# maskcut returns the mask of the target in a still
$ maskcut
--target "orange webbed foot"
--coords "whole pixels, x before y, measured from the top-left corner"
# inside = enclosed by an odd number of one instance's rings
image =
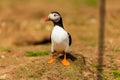
[[[68,60],[67,62],[66,56],[66,52],[64,55],[64,59],[62,60],[62,64],[65,66],[69,66],[70,64]]]
[[[54,63],[55,62],[54,55],[55,54],[51,53],[51,59],[47,62],[50,64]]]
[[[49,60],[48,63],[51,64],[55,62],[55,59],[53,58]]]
[[[62,63],[64,66],[69,66],[70,65],[69,60],[68,62],[65,58],[64,60],[63,58]]]

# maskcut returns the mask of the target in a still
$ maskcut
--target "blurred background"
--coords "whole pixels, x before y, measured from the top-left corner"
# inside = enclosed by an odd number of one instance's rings
[[[1,0],[0,3],[0,45],[3,46],[23,45],[27,45],[43,40],[45,36],[45,40],[48,36],[49,37],[52,27],[53,29],[53,24],[49,22],[45,23],[44,19],[49,13],[53,11],[57,11],[62,15],[65,28],[69,31],[75,40],[75,41],[72,42],[80,41],[77,43],[81,43],[81,39],[83,39],[83,41],[88,40],[88,38],[91,39],[90,43],[87,43],[94,46],[96,45],[96,41],[99,24],[98,25],[99,11],[99,5],[97,0],[74,0],[66,1],[52,0],[54,1],[48,0]]]
[[[80,44],[81,42],[83,43],[79,45],[89,45],[96,46],[97,42],[98,35],[99,21],[99,2],[96,0],[78,0],[62,1],[40,0],[1,0],[0,3],[0,45],[2,46],[21,45],[31,44],[35,42],[40,41],[42,40],[44,36],[46,37],[50,35],[51,30],[53,27],[52,23],[45,23],[44,18],[52,11],[57,11],[62,15],[65,28],[72,34],[74,41],[73,42],[77,43],[78,40]],[[111,43],[107,45],[109,45],[113,42],[112,46],[116,44],[118,45],[119,41],[120,40],[118,36],[119,34],[119,16],[120,18],[119,2],[120,1],[116,0],[114,2],[111,0],[107,0],[106,3],[106,14],[107,12],[106,19],[106,39],[107,43]],[[46,34],[43,33],[45,32]],[[87,43],[85,42],[88,41]],[[116,39],[117,37],[117,41]]]
[[[20,53],[24,53],[27,49],[36,50],[41,50],[46,49],[50,51],[50,47],[49,40],[51,31],[53,27],[53,26],[52,22],[45,22],[44,20],[46,16],[48,16],[49,12],[56,11],[60,13],[63,19],[63,23],[65,28],[71,35],[73,39],[73,42],[71,48],[70,46],[70,51],[76,52],[85,56],[86,57],[88,57],[94,61],[94,59],[97,63],[97,52],[99,29],[99,0],[48,0],[0,0],[0,50],[3,54],[8,55],[10,55],[3,52],[7,49],[12,51],[13,50],[12,54],[17,55],[14,53],[18,53],[14,50],[17,50],[19,54]],[[103,67],[105,68],[105,72],[109,74],[107,76],[105,73],[105,78],[111,76],[109,71],[113,69],[114,68],[118,70],[119,70],[120,66],[119,67],[118,62],[120,65],[120,56],[117,54],[120,53],[120,36],[119,38],[120,32],[120,1],[118,0],[106,0],[106,5],[105,34],[105,56],[104,56],[106,60],[104,61],[107,66]],[[114,72],[113,72],[111,80],[115,80]],[[119,76],[119,80],[120,78],[120,72],[116,72]],[[19,50],[20,47],[20,52]]]

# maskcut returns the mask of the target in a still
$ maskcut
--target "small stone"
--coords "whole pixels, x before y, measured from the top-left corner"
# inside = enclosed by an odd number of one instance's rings
[[[2,75],[0,75],[0,80],[2,80],[6,79],[6,74]]]
[[[1,55],[1,58],[4,59],[6,57],[3,55]]]

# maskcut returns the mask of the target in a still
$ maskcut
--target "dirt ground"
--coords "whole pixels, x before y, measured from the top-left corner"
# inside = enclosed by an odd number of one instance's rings
[[[99,33],[98,35],[99,27],[99,4],[95,4],[87,3],[83,2],[83,0],[70,0],[69,4],[68,2],[63,0],[52,2],[49,0],[10,0],[1,0],[0,3],[0,80],[97,80],[97,75],[100,70],[101,72],[101,67],[97,66],[98,62],[98,39]],[[105,41],[104,49],[105,49],[103,57],[103,62],[102,66],[103,70],[102,74],[103,80],[120,80],[120,44],[120,36],[119,38],[120,33],[119,28],[120,30],[120,4],[119,6],[120,1],[118,0],[107,0],[106,3],[106,16],[105,37],[104,41]],[[72,58],[70,57],[67,59],[70,61],[71,65],[66,67],[61,64],[61,59],[59,56],[54,64],[47,64],[48,60],[50,59],[50,55],[38,56],[34,56],[30,57],[26,55],[28,51],[39,52],[44,51],[48,51],[50,54],[50,41],[49,39],[51,31],[54,25],[50,22],[45,22],[44,19],[51,11],[56,11],[60,12],[63,18],[64,25],[66,30],[71,34],[72,38],[72,44],[69,50],[71,55],[73,55]],[[63,4],[63,2],[65,3],[67,4]]]

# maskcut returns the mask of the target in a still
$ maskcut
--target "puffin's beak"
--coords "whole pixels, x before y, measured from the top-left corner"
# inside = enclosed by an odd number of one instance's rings
[[[46,16],[45,19],[45,21],[49,21],[50,20],[48,16]]]

